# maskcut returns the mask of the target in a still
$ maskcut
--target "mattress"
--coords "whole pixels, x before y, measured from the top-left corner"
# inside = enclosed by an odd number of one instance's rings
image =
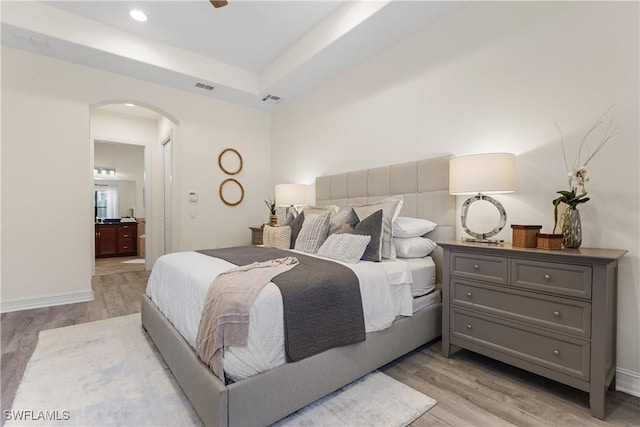
[[[436,279],[436,267],[432,258],[428,256],[421,258],[400,258],[396,260],[406,264],[410,270],[412,275],[412,280],[410,286],[412,297],[415,297],[428,294],[435,289]]]
[[[156,261],[150,276],[146,293],[189,344],[194,348],[201,315],[208,287],[218,274],[234,267],[232,263],[195,252],[179,252],[162,256]],[[260,291],[251,308],[248,343],[247,347],[229,347],[224,351],[223,366],[228,378],[235,381],[263,372],[285,363],[283,316],[282,300],[279,289],[275,284],[269,283]],[[372,332],[388,328],[397,316],[411,316],[413,312],[411,292],[412,274],[409,263],[389,261],[379,263],[365,262],[354,264],[341,263],[352,270],[358,276],[361,291],[366,332]]]
[[[413,298],[412,304],[413,308],[413,314],[420,310],[424,309],[433,305],[441,303],[442,299],[441,292],[440,290],[435,289],[428,294]]]

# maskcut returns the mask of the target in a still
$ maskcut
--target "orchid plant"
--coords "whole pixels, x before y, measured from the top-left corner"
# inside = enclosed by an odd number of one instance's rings
[[[607,143],[610,140],[621,133],[618,130],[618,124],[613,128],[614,117],[613,110],[614,106],[611,106],[591,127],[582,139],[572,163],[568,163],[565,144],[561,128],[557,122],[553,123],[560,134],[563,156],[567,173],[569,187],[569,191],[563,190],[556,192],[561,195],[553,200],[555,225],[554,234],[558,225],[558,208],[561,203],[568,205],[569,209],[576,209],[579,204],[585,203],[590,200],[584,184],[589,181],[587,166],[595,156]],[[608,126],[596,148],[591,152],[586,140],[603,122],[609,115]]]

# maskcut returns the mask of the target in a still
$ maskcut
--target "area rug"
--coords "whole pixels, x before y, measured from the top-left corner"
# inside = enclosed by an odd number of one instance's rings
[[[202,426],[201,422],[151,341],[142,329],[139,314],[130,315],[40,332],[37,346],[28,364],[10,412],[3,414],[8,426]],[[327,426],[331,425],[370,426],[406,426],[436,404],[434,400],[379,372],[374,372],[278,422],[279,426]]]
[[[132,260],[123,261],[120,263],[135,264],[143,264],[145,263],[145,259],[134,259]]]

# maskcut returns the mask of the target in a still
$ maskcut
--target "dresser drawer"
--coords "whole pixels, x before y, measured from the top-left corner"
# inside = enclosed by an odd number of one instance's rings
[[[590,345],[588,341],[544,334],[534,328],[520,327],[513,324],[504,324],[499,320],[476,313],[463,311],[454,308],[452,312],[451,327],[454,338],[471,341],[477,344],[528,362],[554,370],[584,380],[589,380],[589,365]]]
[[[528,322],[538,326],[553,329],[560,332],[578,335],[586,338],[590,337],[591,321],[591,304],[587,302],[576,301],[538,294],[471,282],[459,279],[452,279],[452,302],[457,305],[500,315],[516,320]]]
[[[134,252],[134,244],[133,240],[119,240],[117,246],[118,244],[118,253],[129,253]]]
[[[452,252],[451,257],[450,273],[452,276],[465,277],[475,279],[488,281],[501,284],[508,284],[508,262],[507,258],[489,256],[472,254],[461,252]]]
[[[592,266],[573,265],[518,259],[511,259],[512,283],[514,286],[562,295],[591,299],[592,273]]]

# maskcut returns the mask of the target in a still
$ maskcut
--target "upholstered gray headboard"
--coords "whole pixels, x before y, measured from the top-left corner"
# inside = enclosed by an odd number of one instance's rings
[[[342,208],[352,204],[366,203],[383,199],[392,195],[403,195],[404,202],[400,215],[411,217],[428,219],[438,224],[437,228],[426,236],[437,242],[455,239],[455,197],[449,194],[449,157],[434,158],[363,170],[315,178],[316,205],[334,204]],[[438,267],[438,282],[441,278],[441,250],[432,255]]]

